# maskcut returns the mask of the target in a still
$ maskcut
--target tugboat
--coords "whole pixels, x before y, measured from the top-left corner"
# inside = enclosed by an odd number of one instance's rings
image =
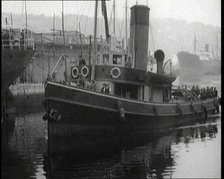
[[[149,7],[142,5],[134,5],[131,9],[130,36],[129,53],[117,50],[116,45],[113,45],[113,38],[109,34],[107,20],[105,20],[107,46],[99,52],[96,40],[96,11],[95,15],[94,44],[94,53],[92,61],[88,64],[84,61],[80,60],[79,65],[74,65],[68,68],[69,61],[63,53],[57,64],[62,60],[66,63],[63,82],[59,82],[56,76],[56,66],[53,70],[52,74],[45,84],[45,98],[43,102],[47,113],[42,117],[48,121],[48,131],[49,135],[64,136],[83,135],[98,136],[98,132],[105,136],[111,132],[115,133],[121,128],[123,132],[128,131],[134,131],[153,130],[176,127],[176,126],[203,119],[206,120],[210,114],[214,113],[219,106],[218,99],[214,98],[205,100],[200,100],[197,95],[188,90],[173,89],[172,83],[174,82],[177,76],[173,74],[165,74],[163,63],[165,56],[164,52],[159,49],[155,51],[154,56],[157,62],[157,73],[148,72],[146,62],[148,49]],[[106,7],[105,1],[102,1],[102,7]],[[106,16],[104,10],[104,18]]]

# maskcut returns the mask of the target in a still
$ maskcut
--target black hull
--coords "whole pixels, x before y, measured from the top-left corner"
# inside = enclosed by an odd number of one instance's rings
[[[177,110],[174,112],[168,109],[176,109],[176,104],[161,104],[157,106],[157,111],[165,111],[165,114],[158,113],[157,114],[149,109],[155,105],[154,103],[145,103],[141,104],[133,100],[127,101],[125,103],[125,99],[119,98],[113,99],[114,97],[107,95],[102,96],[100,93],[90,93],[85,90],[70,87],[66,88],[55,83],[47,83],[45,90],[45,107],[47,111],[47,116],[49,124],[49,135],[63,136],[80,135],[87,135],[91,136],[97,133],[108,134],[108,136],[121,130],[123,133],[131,131],[139,132],[147,130],[155,130],[157,131],[161,129],[174,128],[178,126],[198,121],[203,121],[216,110],[213,99],[197,103],[195,107],[198,111],[197,112],[189,111],[187,107],[191,108],[187,105],[180,107],[182,111]],[[123,100],[124,110],[125,115],[123,118],[120,112],[116,107],[116,103],[118,99]],[[206,111],[200,109],[202,103],[206,106]],[[56,116],[52,115],[54,110],[56,110]],[[92,102],[84,102],[89,100]]]
[[[54,101],[48,101],[49,108],[57,109],[58,111],[63,117],[58,121],[52,118],[49,119],[49,135],[58,136],[83,135],[87,136],[91,136],[95,133],[101,133],[108,134],[108,138],[112,134],[116,133],[121,130],[125,133],[132,131],[139,132],[149,130],[159,130],[168,129],[198,121],[203,121],[204,113],[186,115],[181,118],[177,117],[165,117],[157,119],[153,117],[134,115],[127,114],[124,119],[119,116],[119,113],[115,112],[109,112],[105,110],[96,109],[88,107],[79,106],[74,104],[73,105],[62,102]]]
[[[1,82],[2,88],[1,86],[2,94],[6,91],[8,90],[8,88],[13,82],[21,73],[28,65],[31,61],[34,54],[34,50],[25,50],[27,51],[20,49],[22,50],[16,49],[11,50],[9,49],[2,49],[2,53],[1,58],[2,56],[1,65]]]

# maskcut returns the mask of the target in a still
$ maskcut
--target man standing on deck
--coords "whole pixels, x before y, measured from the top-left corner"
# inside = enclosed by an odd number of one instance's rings
[[[101,88],[101,92],[104,93],[105,93],[106,89],[106,83],[103,83],[103,87]]]
[[[109,84],[106,84],[105,93],[108,94],[111,92],[111,87],[110,89]]]

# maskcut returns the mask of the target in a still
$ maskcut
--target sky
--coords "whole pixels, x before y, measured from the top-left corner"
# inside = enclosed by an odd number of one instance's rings
[[[148,5],[150,9],[150,18],[171,18],[184,20],[188,22],[195,22],[197,21],[205,23],[203,24],[213,25],[221,27],[221,0],[127,0],[128,8],[136,4]],[[53,16],[54,12],[57,15],[61,15],[62,7],[62,1],[47,1],[27,0],[27,10],[28,14],[32,13],[38,15],[43,14],[47,16]],[[64,0],[64,14],[83,14],[89,16],[94,16],[94,11],[95,3],[93,0],[91,1]],[[6,1],[1,1],[2,5],[2,12],[14,13],[19,14],[24,13],[24,1]],[[121,18],[125,18],[125,0],[115,0],[116,12],[116,17]],[[108,17],[110,17],[113,3],[113,0],[106,1],[108,10]]]

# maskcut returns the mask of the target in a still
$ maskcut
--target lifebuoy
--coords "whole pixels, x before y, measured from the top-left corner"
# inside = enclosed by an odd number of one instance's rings
[[[111,72],[111,76],[116,79],[120,77],[121,73],[121,70],[117,67],[113,67],[115,68],[112,68]]]
[[[54,119],[55,121],[59,121],[61,119],[61,115],[59,115],[57,110],[55,109],[51,109],[49,114],[50,118]]]
[[[81,70],[81,74],[85,77],[87,77],[89,73],[89,68],[87,66],[83,66]]]
[[[78,77],[79,71],[77,67],[73,67],[72,70],[71,74],[72,72],[72,77],[76,79]]]
[[[53,109],[51,109],[49,114],[50,118],[54,118],[55,114],[55,110]]]

